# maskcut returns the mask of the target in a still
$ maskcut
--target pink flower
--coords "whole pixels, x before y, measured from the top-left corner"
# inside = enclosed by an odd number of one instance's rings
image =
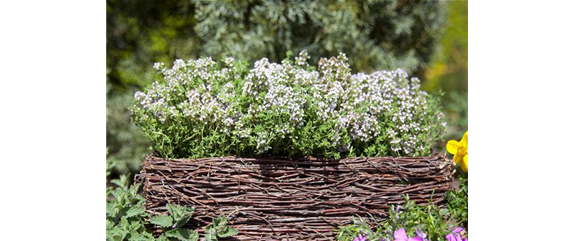
[[[395,230],[394,236],[395,240],[393,241],[423,241],[423,239],[422,238],[418,236],[411,238],[408,237],[404,228],[401,228],[396,231]]]
[[[460,232],[464,230],[462,229],[464,228],[458,227],[451,233],[449,233],[446,237],[447,241],[467,241],[467,239],[462,239]]]
[[[460,235],[456,234],[456,237],[455,234],[451,233],[446,236],[447,241],[462,241]]]
[[[416,232],[417,236],[421,238],[422,238],[423,241],[428,241],[430,240],[426,239],[427,235],[428,234],[426,234],[421,230],[418,228],[417,227]]]
[[[367,241],[365,236],[362,236],[360,233],[359,236],[352,240],[355,241]]]

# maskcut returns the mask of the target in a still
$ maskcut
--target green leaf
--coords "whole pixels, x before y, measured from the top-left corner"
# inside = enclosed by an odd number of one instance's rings
[[[176,222],[174,226],[176,227],[174,228],[179,228],[186,224],[190,219],[191,217],[191,215],[189,214],[185,215],[183,217],[178,220],[176,220]]]
[[[136,205],[129,208],[126,213],[126,217],[132,217],[146,213],[141,205]]]
[[[111,183],[116,184],[119,188],[123,189],[127,189],[128,186],[130,181],[127,175],[122,175],[121,174],[120,179],[115,179],[111,180]]]
[[[180,219],[187,215],[191,216],[193,214],[194,210],[194,208],[191,208],[184,206],[169,204],[167,204],[166,207],[168,211],[175,219]]]
[[[153,240],[153,235],[150,233],[134,233],[129,239],[129,241],[146,241]]]
[[[187,223],[191,217],[194,211],[194,209],[188,207],[170,204],[167,204],[166,207],[168,211],[168,213],[170,213],[174,219],[175,223],[174,227],[178,228],[181,227]]]
[[[133,221],[129,223],[128,229],[132,231],[135,231],[143,227],[139,220],[137,221]]]
[[[108,220],[106,220],[106,230],[111,230],[115,225],[112,221]]]
[[[226,237],[230,237],[238,234],[238,230],[229,226],[228,226],[223,229],[224,230],[218,231],[217,236],[220,237],[224,238]]]
[[[121,217],[121,218],[120,222],[118,226],[122,228],[122,230],[128,231],[129,230],[129,226],[130,224],[126,217]]]
[[[127,234],[127,232],[126,232],[119,227],[116,226],[111,230],[108,232],[106,232],[106,239],[116,241],[121,241],[124,239]]]
[[[110,217],[115,218],[118,211],[118,209],[116,208],[114,203],[106,203],[106,213],[108,217]]]
[[[169,214],[173,217],[177,219],[183,212],[183,208],[177,205],[169,204],[167,204],[166,207]]]
[[[205,231],[205,238],[204,236],[205,241],[217,241],[217,234],[215,228],[214,229],[213,224],[209,224],[211,225],[206,226]]]
[[[170,240],[166,237],[165,233],[161,235],[155,240],[158,241],[168,241]]]
[[[213,224],[218,231],[221,230],[227,226],[227,218],[225,217],[217,217],[213,218]]]
[[[199,237],[199,234],[195,231],[187,229],[172,229],[174,230],[170,230],[165,233],[166,237],[176,238],[181,241],[197,241]]]
[[[158,215],[150,218],[150,223],[157,225],[161,227],[169,227],[173,224],[173,220],[172,217],[163,215]]]

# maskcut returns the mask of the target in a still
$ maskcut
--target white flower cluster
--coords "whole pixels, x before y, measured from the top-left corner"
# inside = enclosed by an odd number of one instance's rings
[[[191,120],[209,123],[221,123],[225,122],[227,126],[231,126],[227,123],[233,122],[236,114],[232,107],[236,102],[233,101],[234,86],[229,81],[220,87],[214,87],[212,83],[219,83],[233,78],[233,71],[228,68],[219,69],[215,69],[216,63],[209,58],[201,58],[203,59],[184,61],[179,59],[175,61],[171,69],[165,68],[162,63],[158,63],[154,64],[154,68],[163,76],[164,84],[157,82],[153,83],[146,93],[138,92],[134,96],[140,105],[134,108],[133,112],[141,111],[143,109],[145,114],[150,113],[161,123],[165,123],[167,119],[176,119],[180,117],[187,118]],[[227,58],[226,64],[233,65],[233,58]]]
[[[293,63],[286,60],[281,63],[272,63],[266,58],[257,61],[249,72],[239,70],[234,58],[225,58],[222,62],[223,67],[217,67],[217,63],[208,58],[187,61],[176,60],[171,68],[166,68],[161,62],[153,65],[161,76],[162,81],[153,83],[145,92],[136,92],[135,97],[137,104],[131,109],[137,123],[141,126],[151,123],[158,123],[154,128],[174,130],[173,125],[186,125],[188,133],[182,133],[178,138],[200,138],[217,133],[244,140],[260,154],[276,147],[277,140],[298,140],[298,130],[310,124],[334,123],[330,142],[340,151],[346,151],[351,146],[377,142],[379,146],[386,146],[392,155],[415,155],[428,152],[430,143],[427,137],[439,123],[444,129],[443,114],[429,107],[426,93],[421,91],[418,78],[411,78],[402,70],[352,74],[346,57],[342,52],[338,57],[322,58],[319,62],[317,70],[309,70],[309,55],[303,50]]]
[[[276,120],[272,124],[268,130],[256,133],[257,148],[260,153],[269,149],[272,141],[270,137],[288,138],[293,138],[291,135],[294,129],[301,128],[304,124],[306,99],[307,95],[302,85],[311,83],[311,81],[317,77],[318,73],[314,72],[309,72],[292,66],[289,62],[285,61],[281,64],[271,63],[265,58],[255,62],[255,67],[250,71],[242,88],[243,94],[253,99],[247,113],[249,117],[266,116],[274,116]],[[252,122],[259,124],[260,120],[256,118]]]
[[[322,109],[318,114],[320,120],[325,121],[332,119],[337,119],[337,132],[346,129],[350,135],[352,141],[368,142],[375,139],[381,135],[386,135],[393,153],[402,153],[409,155],[416,153],[423,153],[428,147],[426,140],[416,137],[421,133],[430,131],[430,126],[423,124],[423,118],[433,113],[427,112],[427,94],[420,90],[420,82],[418,78],[408,78],[407,73],[400,69],[393,71],[379,71],[369,74],[360,73],[352,75],[345,55],[341,53],[338,58],[323,59],[319,62],[320,78],[316,80],[312,86],[313,101]],[[435,117],[443,126],[447,123],[442,121],[443,117],[441,113]],[[333,141],[338,142],[340,137],[336,136]],[[349,143],[337,143],[341,146]]]

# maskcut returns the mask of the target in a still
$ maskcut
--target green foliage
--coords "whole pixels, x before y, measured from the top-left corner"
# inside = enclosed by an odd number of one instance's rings
[[[106,203],[106,234],[107,240],[121,241],[122,240],[147,240],[154,239],[150,232],[145,229],[145,220],[149,215],[144,211],[143,206],[144,198],[136,192],[139,188],[139,184],[130,187],[126,180],[128,180],[126,176],[122,176],[122,179],[111,181],[119,187],[114,189],[110,188],[107,189],[107,196],[113,196],[113,198]]]
[[[463,92],[451,92],[446,98],[446,102],[444,105],[443,111],[445,112],[449,125],[445,134],[445,140],[459,140],[468,129],[468,94]]]
[[[184,228],[182,227],[191,219],[194,209],[192,208],[176,205],[168,204],[166,206],[169,215],[157,215],[150,218],[150,223],[154,224],[162,228],[164,232],[160,238],[165,238],[166,240],[170,240],[174,239],[182,241],[198,241],[199,235],[196,231]],[[237,230],[227,225],[227,219],[224,217],[215,217],[212,224],[205,227],[205,240],[207,241],[211,240],[216,241],[218,237],[230,237],[238,234]]]
[[[192,208],[181,206],[169,204],[165,207],[167,207],[168,213],[172,216],[174,221],[174,225],[173,227],[177,228],[181,227],[189,221],[194,211],[194,209]]]
[[[168,238],[173,238],[182,241],[197,241],[199,237],[199,234],[195,231],[187,229],[176,228],[178,229],[174,229],[166,231],[164,235]]]
[[[151,222],[150,223],[157,225],[163,228],[167,227],[171,227],[173,224],[173,218],[169,216],[163,215],[158,215],[151,217],[149,221]]]
[[[142,131],[134,124],[130,122],[128,107],[133,102],[133,92],[111,95],[111,85],[108,84],[108,91],[106,107],[106,139],[108,147],[108,151],[107,162],[109,163],[108,172],[113,175],[132,173],[138,170],[145,154],[150,154],[147,148],[149,144]]]
[[[111,170],[115,165],[115,163],[109,161],[109,148],[106,148],[106,178],[110,176],[111,172]]]
[[[444,238],[458,223],[454,216],[446,209],[442,209],[432,203],[425,206],[419,205],[405,196],[405,205],[389,208],[389,218],[381,222],[374,228],[370,227],[367,223],[360,219],[356,219],[353,224],[338,228],[338,240],[343,241],[348,241],[352,240],[360,234],[367,237],[368,240],[385,240],[388,238],[392,240],[394,232],[401,228],[405,229],[408,236],[412,237],[416,235],[415,231],[418,229],[427,234],[428,240],[444,240]]]
[[[183,227],[190,219],[195,209],[176,205],[169,204],[166,206],[169,215],[157,215],[150,218],[150,222],[162,228],[164,232],[163,236],[169,240],[173,238],[183,241],[197,241],[199,236],[197,232],[192,230],[183,228]],[[205,234],[204,241],[216,241],[220,238],[235,236],[239,232],[228,225],[226,217],[216,217],[212,219],[212,223],[205,227]]]
[[[235,235],[238,234],[238,231],[230,226],[228,226],[227,219],[226,217],[216,217],[212,219],[212,223],[205,227],[205,241],[217,241],[219,237],[220,238],[230,237]]]
[[[168,215],[157,215],[150,218],[150,223],[154,224],[162,228],[164,232],[162,235],[168,240],[172,240],[173,239],[183,241],[194,241],[198,240],[199,235],[196,231],[188,229],[182,227],[191,219],[194,209],[192,208],[180,206],[179,205],[167,204],[166,207],[168,211]]]
[[[405,196],[405,205],[389,208],[389,218],[381,222],[375,227],[371,227],[360,218],[354,220],[354,224],[343,226],[338,228],[338,240],[343,241],[348,241],[352,240],[360,234],[367,237],[368,240],[385,240],[388,238],[392,240],[394,232],[400,228],[404,228],[410,237],[416,236],[415,230],[419,230],[427,234],[428,240],[441,240],[456,227],[460,226],[464,227],[468,227],[468,179],[465,177],[459,177],[460,183],[459,189],[448,191],[445,196],[447,208],[442,209],[432,203],[426,206],[418,205]]]
[[[353,240],[360,235],[368,237],[368,240],[378,240],[372,238],[379,237],[383,237],[386,236],[385,230],[383,230],[381,226],[374,227],[373,231],[370,226],[361,218],[356,218],[353,220],[353,224],[338,227],[337,232],[338,230],[337,240],[342,241],[349,241]],[[384,240],[382,238],[379,240]]]
[[[459,222],[461,226],[468,227],[468,177],[459,176],[459,180],[460,182],[458,190],[452,190],[447,192],[445,197],[449,211],[452,217]]]
[[[197,40],[193,28],[196,22],[193,12],[193,6],[186,1],[168,0],[159,2],[151,0],[128,1],[118,0],[106,0],[107,23],[106,46],[107,51],[108,81],[113,87],[111,94],[115,95],[133,91],[151,82],[151,77],[146,70],[148,65],[156,61],[165,61],[178,57],[199,57],[190,53],[198,50]]]
[[[185,61],[177,59],[172,68],[165,68],[161,62],[154,65],[158,72],[157,79],[145,92],[135,93],[135,105],[129,109],[133,112],[133,121],[140,126],[156,152],[162,157],[181,158],[194,158],[229,155],[244,156],[268,155],[333,157],[348,156],[383,156],[387,155],[404,156],[429,155],[431,144],[441,137],[445,124],[438,99],[421,91],[418,78],[411,78],[402,70],[352,74],[345,54],[341,53],[338,57],[322,58],[316,67],[308,65],[308,52],[302,51],[295,61],[287,59],[278,64],[269,62],[266,58],[256,62],[254,67],[248,71],[245,64],[228,57],[217,63],[208,58]]]
[[[320,56],[333,56],[343,51],[352,57],[351,67],[357,71],[369,71],[379,69],[391,69],[402,68],[412,73],[424,66],[430,58],[444,22],[445,3],[429,1],[416,2],[400,1],[268,1],[205,1],[195,0],[194,4],[197,23],[194,27],[195,33],[200,37],[201,54],[218,58],[230,56],[252,61],[265,56],[276,63],[286,57],[285,53],[289,51],[298,52],[305,49],[314,57],[313,62],[317,62]]]
[[[200,235],[194,230],[182,228],[190,219],[195,209],[192,208],[169,204],[166,207],[168,211],[168,215],[158,215],[151,217],[144,210],[143,206],[144,198],[138,194],[139,184],[129,186],[129,179],[124,175],[119,180],[115,179],[110,182],[118,186],[115,188],[107,187],[107,195],[112,197],[106,203],[106,239],[116,241],[155,240],[151,230],[146,229],[146,225],[152,224],[161,227],[164,232],[156,240],[171,241],[175,240],[184,241],[197,241]],[[205,228],[215,230],[215,240],[219,237],[228,237],[237,234],[237,230],[227,226],[227,219],[218,217],[214,219],[214,223]]]
[[[220,1],[184,1],[170,0],[159,2],[150,0],[132,1],[107,0],[107,63],[110,81],[118,91],[124,91],[131,86],[144,86],[152,79],[146,73],[146,67],[155,62],[178,58],[196,58],[202,56],[211,56],[218,59],[228,56],[233,56],[252,62],[265,56],[276,62],[285,58],[287,51],[299,52],[305,48],[318,62],[318,57],[335,55],[342,51],[348,53],[353,59],[351,66],[356,71],[403,68],[413,74],[428,62],[445,24],[446,3],[434,1],[411,2],[403,0],[383,1],[296,1],[248,1],[242,0]]]
[[[425,79],[422,88],[430,93],[446,92],[442,99],[444,105],[443,109],[447,117],[448,125],[445,135],[445,140],[456,139],[463,135],[468,128],[468,31],[468,1],[450,1],[448,5],[448,19],[445,29],[444,35],[441,37],[434,55],[425,72]],[[438,149],[444,150],[445,143],[437,143]]]
[[[427,234],[429,240],[437,240],[443,238],[449,233],[456,222],[451,216],[446,209],[441,209],[432,203],[426,206],[421,206],[416,204],[407,198],[405,198],[406,203],[401,207],[397,208],[397,210],[389,210],[389,219],[381,225],[387,230],[393,230],[393,232],[400,228],[404,228],[410,236],[414,236],[416,228],[419,228]]]

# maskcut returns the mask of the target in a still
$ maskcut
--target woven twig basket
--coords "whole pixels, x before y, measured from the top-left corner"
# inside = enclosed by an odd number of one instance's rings
[[[291,159],[279,158],[242,158],[230,157],[195,159],[166,159],[147,155],[141,174],[137,177],[143,184],[146,210],[152,214],[166,213],[165,204],[170,203],[195,207],[194,220],[201,227],[209,223],[212,217],[220,215],[228,216],[232,226],[238,229],[239,233],[233,240],[335,240],[336,234],[335,229],[339,226],[352,223],[353,217],[359,216],[367,220],[387,217],[389,206],[403,203],[405,194],[418,203],[428,203],[431,199],[436,204],[442,204],[445,192],[453,187],[453,163],[440,153],[429,157],[358,157],[335,160],[310,158]]]

